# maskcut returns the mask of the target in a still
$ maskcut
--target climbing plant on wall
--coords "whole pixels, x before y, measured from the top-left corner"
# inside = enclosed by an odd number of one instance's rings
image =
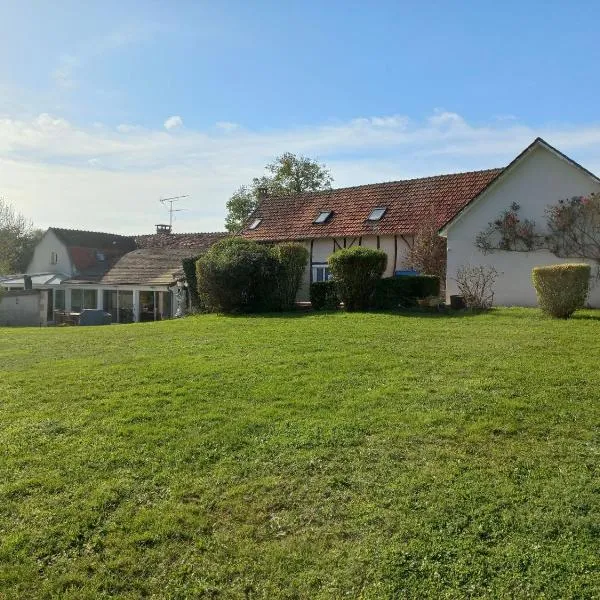
[[[568,199],[561,200],[557,204],[549,206],[546,211],[548,231],[546,238],[548,249],[559,257],[590,259],[600,264],[600,194],[592,194],[588,196],[574,196]]]
[[[543,246],[543,237],[535,233],[535,221],[519,218],[520,205],[514,201],[509,208],[501,213],[495,221],[488,223],[487,228],[476,236],[475,244],[482,252],[487,253],[497,250],[512,251],[529,251]]]

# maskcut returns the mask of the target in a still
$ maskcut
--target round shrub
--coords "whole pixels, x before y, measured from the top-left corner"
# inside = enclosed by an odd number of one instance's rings
[[[273,249],[276,257],[280,264],[280,273],[277,282],[277,289],[278,303],[281,310],[289,310],[295,307],[295,301],[302,279],[308,261],[309,253],[305,246],[299,243],[282,243],[276,245]]]
[[[385,270],[387,262],[387,255],[384,251],[360,247],[353,247],[340,250],[329,257],[329,266],[341,300],[348,311],[359,310],[365,310],[371,307],[377,282],[382,276]]]
[[[340,303],[334,281],[330,280],[329,281],[313,282],[310,287],[310,297],[311,305],[314,310],[333,310],[337,309]]]
[[[277,282],[281,270],[280,263],[272,248],[243,238],[235,237],[222,240],[213,245],[196,263],[197,271],[198,292],[202,302],[209,310],[229,313],[236,312],[256,312],[275,309]]]
[[[542,310],[553,317],[566,319],[570,317],[576,310],[584,306],[589,290],[591,268],[589,264],[558,264],[554,265],[535,267],[532,272],[532,279],[537,295],[539,305]]]

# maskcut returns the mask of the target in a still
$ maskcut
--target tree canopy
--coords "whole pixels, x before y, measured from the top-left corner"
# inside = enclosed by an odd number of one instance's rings
[[[25,271],[32,256],[34,247],[44,233],[40,230],[34,228],[31,222],[15,210],[13,206],[2,198],[0,198],[0,273],[19,273]]]
[[[333,179],[329,170],[325,165],[307,157],[290,153],[284,153],[276,158],[273,162],[266,165],[264,175],[254,178],[251,184],[241,186],[231,197],[226,204],[227,212],[225,224],[227,230],[231,232],[237,232],[241,230],[247,218],[257,206],[259,201],[259,190],[264,189],[268,195],[284,196],[304,192],[330,189]]]

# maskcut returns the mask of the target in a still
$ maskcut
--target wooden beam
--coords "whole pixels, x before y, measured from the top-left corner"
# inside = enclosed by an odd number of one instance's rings
[[[311,239],[310,248],[309,270],[309,284],[313,284],[313,273],[312,269],[313,259],[313,253],[314,239]]]

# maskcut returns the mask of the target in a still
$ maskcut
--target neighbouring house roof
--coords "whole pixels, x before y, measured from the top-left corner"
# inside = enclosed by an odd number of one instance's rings
[[[132,237],[109,233],[51,227],[50,229],[65,245],[76,273],[72,280],[91,282],[98,281],[115,263],[122,255],[136,248],[136,244]]]
[[[141,248],[128,253],[121,257],[111,270],[105,274],[100,283],[104,285],[123,285],[127,284],[138,285],[170,285],[183,277],[182,260],[191,257],[197,253],[197,248],[192,252],[187,248]]]
[[[225,232],[210,232],[206,233],[172,233],[168,234],[164,233],[133,236],[138,248],[160,248],[183,249],[191,249],[199,253],[206,250],[213,244],[229,234]]]
[[[432,210],[439,228],[441,227],[502,172],[502,168],[493,169],[350,187],[283,197],[268,197],[262,200],[249,219],[242,234],[245,238],[268,241],[276,241],[334,237],[393,234],[412,235]],[[381,220],[368,221],[369,214],[376,208],[386,208]],[[321,224],[313,223],[319,214],[331,210],[331,215]],[[253,230],[248,226],[259,219],[260,223]]]
[[[68,275],[57,273],[38,273],[36,274],[30,274],[32,285],[37,286],[52,286],[59,285],[68,279]],[[24,287],[24,274],[17,274],[9,277],[0,278],[0,285],[3,287]]]
[[[113,249],[125,252],[135,249],[135,241],[129,236],[109,233],[70,229],[51,227],[50,229],[67,247],[77,247],[95,249]]]

